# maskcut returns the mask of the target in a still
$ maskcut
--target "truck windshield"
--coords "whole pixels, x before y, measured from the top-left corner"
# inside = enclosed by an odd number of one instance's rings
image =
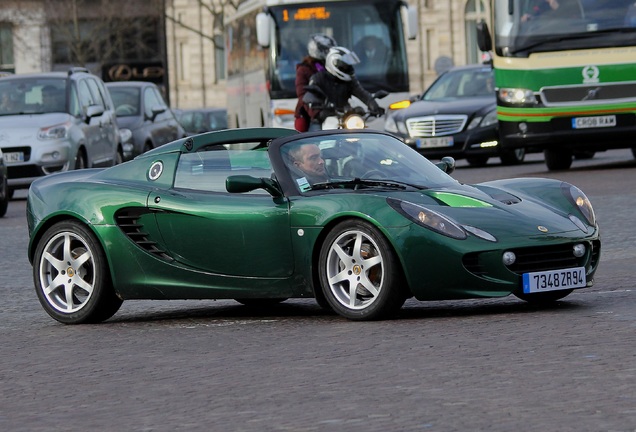
[[[631,0],[495,0],[495,48],[498,55],[526,57],[533,52],[539,52],[612,47],[633,46],[636,32],[636,3]]]

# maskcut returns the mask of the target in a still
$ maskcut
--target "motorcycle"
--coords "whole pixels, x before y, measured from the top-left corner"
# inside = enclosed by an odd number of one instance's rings
[[[365,129],[367,122],[370,118],[382,115],[383,113],[378,114],[367,112],[363,107],[352,107],[349,105],[342,107],[337,107],[334,103],[328,101],[326,95],[319,86],[312,85],[305,86],[306,92],[302,100],[313,110],[320,110],[319,119],[312,122],[320,121],[321,130],[340,129]],[[389,94],[385,89],[372,94],[373,98],[378,99],[383,98]]]

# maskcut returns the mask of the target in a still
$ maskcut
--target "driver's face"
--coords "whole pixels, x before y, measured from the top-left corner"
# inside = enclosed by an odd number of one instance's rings
[[[324,176],[326,172],[323,159],[321,157],[319,147],[315,144],[307,144],[302,147],[300,151],[300,157],[294,162],[297,167],[310,176]]]

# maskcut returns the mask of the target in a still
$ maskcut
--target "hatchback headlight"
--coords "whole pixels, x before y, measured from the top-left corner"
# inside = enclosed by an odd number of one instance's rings
[[[38,139],[62,139],[67,137],[68,131],[70,127],[70,123],[62,123],[64,124],[59,124],[47,127],[44,127],[39,130],[38,135]]]
[[[449,237],[462,240],[467,238],[466,232],[455,222],[446,216],[422,206],[405,201],[393,199],[386,199],[389,205],[410,220],[419,225]]]

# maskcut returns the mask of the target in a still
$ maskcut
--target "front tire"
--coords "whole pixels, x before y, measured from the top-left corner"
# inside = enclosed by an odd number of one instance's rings
[[[545,149],[544,152],[544,156],[547,168],[551,171],[558,170],[566,170],[570,168],[572,163],[573,157],[572,153],[568,151],[560,150],[555,150]]]
[[[351,320],[375,320],[391,316],[401,308],[407,297],[404,293],[404,279],[402,270],[390,243],[386,239],[375,227],[363,221],[357,220],[347,220],[335,226],[327,236],[321,248],[318,265],[320,282],[325,298],[333,310],[340,315]]]
[[[6,178],[4,178],[2,182],[2,184],[0,184],[0,217],[2,217],[6,214],[10,197],[9,196],[9,191]]]
[[[55,224],[47,230],[38,243],[33,260],[33,274],[36,293],[42,306],[50,316],[60,322],[67,324],[94,323],[104,321],[116,313],[122,303],[113,289],[109,270],[104,253],[96,237],[87,227],[76,221],[66,221]]]
[[[521,164],[524,161],[526,152],[525,148],[515,148],[517,149],[501,151],[500,157],[502,164],[508,166]]]

